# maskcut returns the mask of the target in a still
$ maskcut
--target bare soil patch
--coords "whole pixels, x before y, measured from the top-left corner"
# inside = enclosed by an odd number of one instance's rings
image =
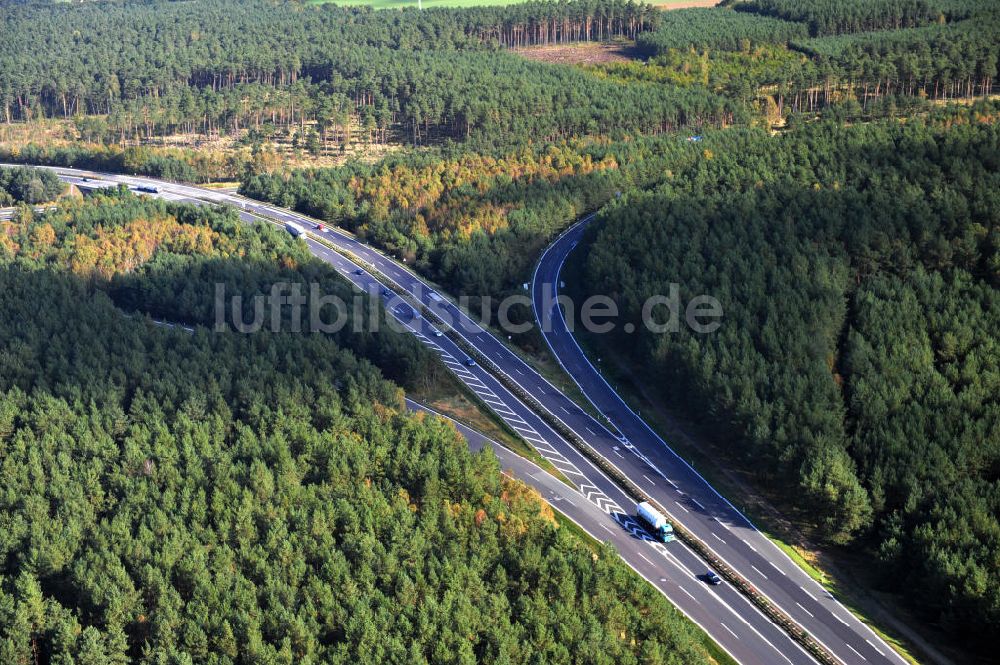
[[[342,150],[336,141],[330,141],[315,155],[309,153],[301,146],[294,148],[290,134],[315,129],[315,123],[308,122],[303,125],[283,129],[274,136],[263,142],[262,146],[269,168],[286,169],[337,167],[353,158],[368,162],[374,162],[403,148],[402,143],[370,144],[363,140],[363,131],[356,126],[352,128],[355,143]],[[112,143],[117,148],[142,147],[153,153],[162,152],[166,154],[175,149],[194,150],[207,156],[238,161],[251,159],[251,149],[240,140],[247,134],[245,129],[236,135],[204,134],[176,134],[137,140],[133,138]],[[73,121],[69,119],[42,119],[26,122],[0,123],[0,146],[9,150],[20,150],[29,144],[50,148],[77,146],[97,150],[104,149],[104,145],[83,140]]]
[[[663,10],[668,10],[688,8],[711,7],[718,5],[720,0],[652,0],[652,5]]]
[[[634,46],[631,42],[599,43],[590,42],[548,46],[532,47],[517,50],[516,52],[527,59],[549,63],[580,65],[591,65],[630,61],[636,58]]]

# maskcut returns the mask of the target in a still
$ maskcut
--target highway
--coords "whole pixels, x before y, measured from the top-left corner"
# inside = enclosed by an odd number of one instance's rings
[[[339,229],[312,230],[306,241],[312,253],[334,266],[358,287],[377,294],[381,288],[371,268],[446,321],[458,335],[491,362],[492,368],[535,399],[550,418],[555,418],[671,511],[671,518],[703,539],[728,564],[755,583],[784,611],[793,616],[844,663],[884,662],[897,664],[901,659],[793,564],[645,426],[637,416],[629,419],[627,408],[607,386],[601,388],[586,372],[589,365],[577,347],[574,358],[572,336],[562,332],[546,335],[555,352],[594,403],[625,436],[621,440],[544,379],[498,339],[478,325],[407,268]],[[811,663],[813,659],[744,597],[728,586],[710,587],[699,578],[706,570],[703,561],[679,541],[666,546],[652,541],[630,515],[635,510],[631,499],[609,478],[547,424],[546,420],[514,395],[481,363],[467,365],[465,354],[448,335],[437,336],[435,326],[420,316],[401,323],[442,358],[443,362],[500,417],[568,478],[583,498],[603,512],[617,528],[600,526],[630,564],[741,663]],[[143,178],[54,169],[64,180],[87,188],[94,180],[157,188],[155,195],[172,200],[233,205],[249,221],[261,216],[314,228],[315,220],[280,208],[227,193]],[[533,294],[558,282],[543,277],[555,275],[583,226],[575,226],[546,252],[535,277]],[[328,247],[326,242],[355,256],[354,262]],[[356,275],[358,262],[366,269]]]
[[[399,323],[439,355],[446,366],[491,409],[572,483],[574,488],[554,479],[557,485],[545,488],[543,495],[597,539],[612,542],[626,562],[664,594],[685,614],[708,633],[724,649],[741,663],[815,663],[807,654],[742,595],[727,585],[712,588],[699,578],[707,571],[699,557],[680,543],[671,543],[669,547],[653,541],[629,514],[630,498],[610,479],[479,364],[465,365],[467,356],[449,336],[435,336],[435,328],[425,317],[410,318],[400,315],[400,310],[409,306],[394,294],[387,299],[386,307]],[[331,264],[358,288],[369,293],[380,294],[381,284],[367,271],[357,274],[357,265],[345,256],[309,238],[308,243],[313,254]],[[592,521],[597,512],[603,517],[598,521]],[[590,523],[582,518],[588,514],[592,516]]]
[[[532,282],[532,302],[545,338],[553,354],[597,410],[609,420],[627,443],[632,459],[618,461],[628,477],[644,479],[643,489],[670,511],[672,517],[690,529],[718,555],[752,582],[757,588],[807,630],[842,662],[853,664],[877,663],[896,664],[907,662],[795,564],[651,429],[645,421],[626,404],[588,359],[569,330],[561,309],[557,306],[545,308],[547,289],[550,303],[556,303],[561,268],[593,217],[588,217],[575,224],[549,246],[537,265]]]
[[[478,432],[414,401],[407,399],[407,407],[412,411],[419,411],[432,414],[452,423],[475,452],[489,445],[499,461],[504,473],[518,479],[537,490],[545,501],[596,540],[611,543],[624,561],[650,584],[666,595],[673,585],[670,579],[663,577],[662,566],[656,563],[641,547],[636,547],[635,537],[623,529],[614,517],[605,512],[560,480],[533,463]],[[697,617],[687,615],[699,623],[719,621],[711,613],[711,607],[700,606]],[[720,626],[726,631],[731,624],[740,630],[740,620],[734,617],[720,621]]]
[[[7,221],[12,220],[18,209],[14,207],[5,207],[0,209],[0,221]],[[53,207],[36,206],[31,209],[37,214],[43,213],[47,210],[55,209]]]

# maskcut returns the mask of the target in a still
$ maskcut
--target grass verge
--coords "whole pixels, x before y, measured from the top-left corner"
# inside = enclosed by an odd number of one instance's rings
[[[481,433],[535,464],[571,487],[575,487],[559,470],[512,430],[476,396],[450,372],[446,372],[444,381],[431,386],[412,389],[407,393],[411,398]]]

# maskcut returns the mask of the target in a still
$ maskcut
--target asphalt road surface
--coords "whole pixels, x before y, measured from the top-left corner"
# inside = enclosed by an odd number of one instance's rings
[[[499,460],[503,471],[536,489],[548,503],[596,540],[611,543],[625,562],[653,586],[669,597],[678,583],[670,571],[664,573],[662,564],[657,563],[655,555],[637,544],[635,536],[623,529],[618,521],[557,478],[524,458],[478,432],[411,400],[406,400],[410,410],[431,413],[450,421],[467,440],[471,449],[477,451],[489,445]],[[682,608],[689,618],[701,625],[716,623],[734,639],[737,630],[743,631],[743,622],[739,617],[731,614],[731,608],[722,609],[704,604],[697,599],[705,600],[706,594],[702,593],[689,599],[698,602],[692,614]],[[767,662],[785,662],[772,651],[765,650],[759,654]],[[731,624],[736,630],[728,629]],[[686,576],[692,571],[685,571]]]
[[[588,359],[569,330],[561,309],[557,304],[560,270],[566,258],[579,241],[592,216],[575,224],[548,247],[536,268],[532,284],[532,298],[537,318],[552,352],[597,410],[607,418],[618,432],[631,456],[618,460],[620,468],[661,504],[670,510],[671,517],[691,530],[719,556],[736,569],[844,663],[906,663],[900,656],[797,566],[650,428],[620,397]]]
[[[54,168],[63,179],[84,188],[99,188],[113,182],[158,190],[147,194],[172,200],[233,205],[248,222],[262,217],[299,224],[310,231],[305,241],[314,255],[336,267],[358,287],[376,295],[382,290],[371,268],[435,313],[506,376],[623,473],[668,509],[670,518],[696,534],[723,559],[808,630],[844,663],[898,663],[903,660],[796,566],[648,428],[602,380],[565,330],[559,331],[557,320],[547,338],[555,353],[594,404],[619,430],[611,432],[522,361],[507,345],[471,319],[402,264],[336,228],[315,229],[317,221],[293,212],[232,194],[151,179]],[[441,356],[442,361],[488,406],[572,482],[581,497],[608,516],[614,526],[598,525],[627,561],[741,663],[810,663],[812,658],[740,594],[725,584],[712,588],[699,579],[706,571],[704,562],[679,541],[664,545],[653,541],[633,519],[634,505],[623,491],[479,364],[469,365],[462,350],[423,317],[407,318],[396,315],[397,307],[390,301],[387,307],[401,325]],[[583,226],[575,226],[555,243],[543,257],[533,283],[532,299],[538,301],[544,287],[554,289],[560,265],[578,238]],[[325,241],[352,255],[352,260],[324,245]]]

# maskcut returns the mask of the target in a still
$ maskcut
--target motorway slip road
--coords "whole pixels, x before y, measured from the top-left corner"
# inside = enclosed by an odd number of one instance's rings
[[[596,409],[612,423],[623,439],[617,444],[631,455],[622,455],[612,441],[599,441],[598,445],[618,456],[616,465],[643,489],[670,511],[672,517],[690,529],[718,555],[738,571],[844,663],[863,665],[867,663],[900,664],[906,661],[795,564],[667,444],[619,396],[590,362],[572,335],[558,306],[545,307],[557,300],[561,267],[592,219],[588,217],[575,224],[552,243],[539,261],[532,281],[532,299],[537,318],[552,352]]]
[[[338,267],[361,288],[377,289],[377,282],[371,274],[353,275],[355,264],[323,244],[329,243],[351,254],[450,323],[452,328],[512,381],[532,396],[550,413],[662,504],[673,507],[671,517],[704,540],[728,564],[749,579],[845,663],[900,662],[900,658],[806,576],[662,442],[636,417],[637,422],[627,422],[619,412],[622,406],[603,409],[627,439],[620,440],[551,385],[494,336],[474,322],[405,267],[340,230],[326,228],[306,241],[313,253]],[[705,598],[706,586],[695,577],[704,572],[704,563],[681,543],[653,544],[630,516],[632,500],[531,409],[505,389],[489,371],[466,365],[463,351],[446,336],[436,338],[432,324],[421,317],[403,323],[426,344],[435,346],[444,361],[482,400],[547,458],[596,506],[614,517],[620,529],[646,548],[654,548],[659,558],[647,556],[664,578],[677,584],[668,597],[692,618],[700,607],[710,609],[702,627],[742,663],[814,662],[803,650],[745,599],[725,584]],[[63,179],[86,187],[85,177],[137,186],[157,186],[159,196],[173,200],[233,205],[247,220],[262,216],[314,229],[315,219],[235,195],[145,178],[90,173],[56,168]],[[586,375],[574,378],[588,391],[596,390]],[[555,343],[572,342],[572,336],[556,335]],[[554,346],[561,360],[571,349]],[[549,250],[542,262],[546,263],[558,254]],[[575,240],[553,246],[570,248]],[[562,260],[551,265],[556,276]],[[590,366],[583,357],[581,371]]]
[[[609,521],[595,527],[595,535],[606,533],[605,539],[614,543],[624,558],[736,660],[747,665],[779,663],[815,663],[813,659],[744,597],[730,586],[709,587],[698,577],[706,572],[702,560],[680,543],[672,543],[669,549],[653,541],[621,506],[630,506],[630,498],[614,483],[480,365],[467,365],[465,353],[446,335],[437,336],[435,327],[422,317],[411,318],[400,314],[405,302],[393,296],[384,299],[387,310],[401,328],[407,330],[441,356],[442,362],[492,410],[570,480],[583,501],[573,503],[588,511],[599,510]],[[446,301],[421,283],[408,281],[415,276],[399,265],[340,230],[328,228],[319,233],[310,218],[247,199],[199,188],[143,178],[84,172],[71,169],[54,169],[62,179],[84,188],[101,189],[109,183],[123,183],[133,188],[154,186],[159,190],[151,195],[173,201],[199,204],[212,203],[234,205],[243,220],[251,223],[262,221],[294,222],[312,231],[304,240],[313,254],[336,268],[352,285],[378,297],[383,288],[373,272],[392,275],[391,280],[399,289],[405,283],[415,290],[423,290],[421,301],[436,305]],[[362,259],[350,258],[330,248],[329,243]]]

